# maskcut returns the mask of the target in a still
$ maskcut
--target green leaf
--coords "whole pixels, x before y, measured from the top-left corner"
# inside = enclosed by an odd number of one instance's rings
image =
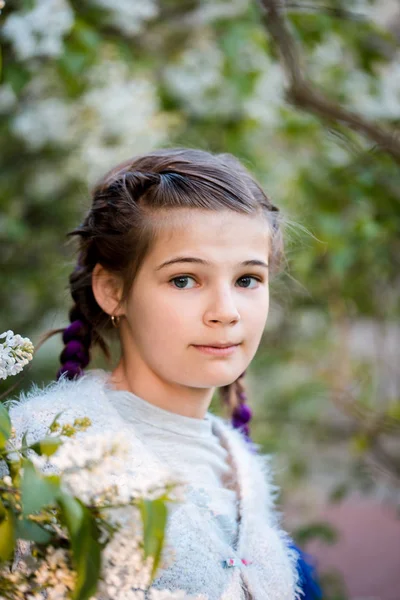
[[[154,562],[151,577],[153,579],[158,567],[160,561],[162,549],[164,544],[165,531],[167,520],[167,508],[164,501],[158,499],[153,501],[147,500],[142,500],[139,504],[139,508],[142,516],[144,539],[144,550],[146,559],[150,555],[154,557]]]
[[[386,413],[388,417],[398,421],[400,421],[400,402],[399,400],[395,400],[390,403],[387,409]]]
[[[22,438],[21,443],[22,448],[27,446],[27,431],[25,431]]]
[[[7,463],[10,475],[12,479],[13,485],[16,487],[20,487],[20,482],[21,476],[20,471],[21,465],[21,461],[20,459],[18,460],[8,460]]]
[[[0,500],[0,522],[2,522],[7,516],[7,514],[6,509],[1,499]]]
[[[22,92],[23,88],[27,85],[31,78],[31,75],[28,69],[22,66],[21,63],[15,64],[8,60],[8,65],[5,61],[3,64],[3,81],[10,83],[12,87],[15,94],[18,95]]]
[[[56,503],[56,498],[60,488],[60,478],[57,476],[45,476],[38,472],[30,460],[24,459],[22,466],[24,471],[21,483],[21,499],[23,516],[40,511],[45,506]]]
[[[38,524],[27,519],[16,519],[16,539],[22,539],[38,543],[39,544],[48,544],[51,540],[53,536],[50,532],[45,530]]]
[[[5,512],[5,516],[0,523],[0,562],[5,561],[11,560],[14,554],[15,542],[15,520],[13,512],[9,509],[3,508]]]
[[[332,545],[337,541],[338,537],[337,530],[331,526],[329,522],[314,522],[307,525],[302,526],[296,529],[293,533],[295,541],[301,545],[307,543],[313,539],[318,539],[324,542],[324,543]]]
[[[57,501],[61,509],[64,520],[70,535],[73,542],[78,536],[83,523],[84,516],[84,512],[82,504],[77,499],[61,490],[57,497]]]
[[[70,535],[74,566],[77,573],[77,583],[72,596],[73,600],[87,600],[95,594],[100,574],[101,564],[101,547],[99,541],[99,531],[94,518],[89,510],[79,501],[75,498],[61,491],[58,497],[58,502],[62,512],[63,519]]]
[[[84,521],[79,534],[79,540],[74,549],[74,555],[76,563],[77,579],[77,584],[73,594],[74,600],[88,600],[96,593],[101,567],[101,547],[99,541],[99,532],[94,519],[89,510],[85,509]]]
[[[29,449],[27,439],[28,433],[29,432],[25,431],[21,440],[21,449],[18,450],[20,454],[21,455],[26,458],[28,458],[28,451]]]
[[[330,502],[334,503],[337,502],[341,502],[349,493],[349,485],[347,482],[343,482],[335,486],[331,492],[330,491],[329,498]]]
[[[60,412],[56,414],[53,420],[49,426],[48,429],[51,433],[54,430],[56,430],[56,425],[58,424],[58,420],[61,415],[62,415],[64,411],[60,411]]]
[[[4,405],[0,403],[0,450],[4,448],[7,442],[11,435],[11,421],[7,410]]]
[[[370,442],[370,437],[366,434],[362,432],[356,435],[355,434],[351,440],[351,444],[353,449],[356,454],[363,454],[369,449],[371,441]]]
[[[30,448],[40,455],[44,455],[49,456],[53,455],[62,444],[62,440],[58,437],[53,437],[49,436],[37,442],[30,446]]]

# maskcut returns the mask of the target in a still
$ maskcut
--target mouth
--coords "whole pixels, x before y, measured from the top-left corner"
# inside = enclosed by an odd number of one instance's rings
[[[237,349],[240,345],[240,343],[236,343],[238,344],[220,345],[205,346],[201,345],[193,345],[195,348],[204,353],[216,356],[227,356],[233,354]]]
[[[203,347],[222,348],[226,348],[240,345],[241,342],[226,342],[222,343],[214,343],[206,345],[194,345],[197,347]]]

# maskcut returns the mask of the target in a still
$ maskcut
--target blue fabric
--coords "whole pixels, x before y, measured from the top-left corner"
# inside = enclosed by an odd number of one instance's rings
[[[298,553],[298,558],[297,567],[300,577],[301,586],[303,593],[302,600],[322,600],[323,596],[322,590],[319,583],[316,571],[316,569],[311,556],[303,551],[293,542],[289,546]]]

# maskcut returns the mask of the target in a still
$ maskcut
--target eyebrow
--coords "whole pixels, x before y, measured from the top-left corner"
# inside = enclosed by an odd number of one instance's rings
[[[167,266],[177,263],[192,263],[204,265],[209,266],[212,264],[205,260],[199,258],[193,257],[177,257],[164,262],[156,268],[156,272]],[[243,261],[239,266],[260,266],[268,269],[268,264],[263,261],[256,259],[250,259],[252,260]]]

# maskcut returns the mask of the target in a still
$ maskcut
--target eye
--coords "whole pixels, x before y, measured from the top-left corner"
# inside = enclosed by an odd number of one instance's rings
[[[248,282],[252,280],[257,281],[255,282],[259,283],[262,281],[259,277],[249,276],[247,275],[242,277],[237,281],[241,281]],[[243,285],[245,286],[240,285],[239,287],[254,289],[254,287],[258,287],[257,286],[253,286],[253,288],[249,288],[251,287],[248,285]]]
[[[178,289],[192,289],[185,286],[185,281],[189,279],[192,279],[194,282],[194,279],[192,277],[188,276],[177,276],[179,277],[175,277],[170,280],[170,283],[174,282],[178,282],[178,285],[173,287],[175,287]]]

